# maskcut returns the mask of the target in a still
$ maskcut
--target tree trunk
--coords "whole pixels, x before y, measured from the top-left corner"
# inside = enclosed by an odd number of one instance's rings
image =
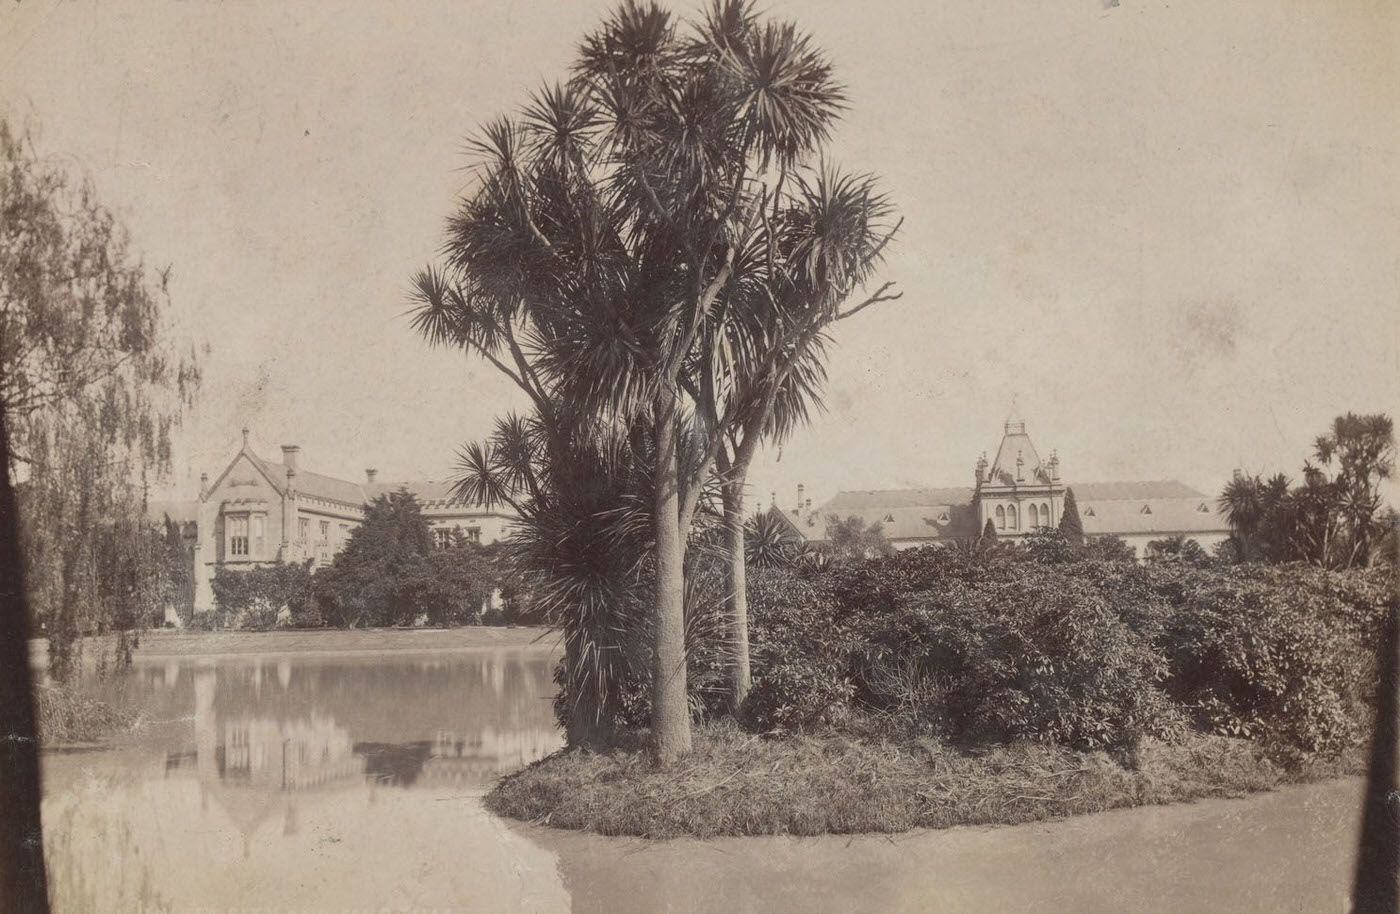
[[[729,563],[729,577],[726,604],[727,615],[730,625],[730,695],[730,712],[738,714],[751,688],[751,672],[749,648],[745,534],[743,512],[743,480],[734,480],[725,484],[723,499],[724,504],[726,545]]]
[[[604,682],[600,671],[594,665],[600,661],[595,651],[591,661],[583,648],[584,634],[577,630],[577,625],[567,625],[565,632],[564,685],[566,743],[570,749],[607,747],[614,744],[613,719],[609,699],[613,696],[603,694],[603,689],[611,687],[614,683]]]
[[[687,688],[684,605],[684,532],[680,528],[679,472],[677,449],[677,406],[674,392],[663,392],[656,409],[657,460],[653,496],[653,524],[655,539],[654,639],[651,718],[653,749],[657,761],[664,764],[690,752],[692,743]]]

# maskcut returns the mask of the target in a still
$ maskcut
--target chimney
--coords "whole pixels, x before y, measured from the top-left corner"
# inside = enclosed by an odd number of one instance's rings
[[[249,446],[249,428],[245,426],[241,429],[242,437],[242,446],[243,450],[247,450]]]
[[[296,445],[284,445],[281,447],[283,454],[283,462],[287,469],[288,475],[294,475],[298,470],[298,459],[300,447]]]
[[[374,484],[377,476],[377,469],[371,468],[365,468],[366,482],[368,484]]]

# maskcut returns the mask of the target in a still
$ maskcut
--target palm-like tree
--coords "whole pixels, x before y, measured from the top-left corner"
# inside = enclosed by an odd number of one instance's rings
[[[1239,546],[1240,560],[1245,562],[1261,560],[1279,561],[1285,557],[1291,537],[1288,520],[1290,509],[1290,481],[1282,474],[1277,474],[1266,481],[1260,476],[1237,473],[1221,492],[1218,502]]]
[[[776,405],[819,376],[808,359],[840,304],[863,282],[881,246],[867,241],[885,207],[866,182],[805,171],[805,162],[819,151],[844,102],[823,55],[791,25],[761,21],[742,0],[719,0],[683,35],[669,14],[652,4],[626,3],[584,41],[570,82],[538,91],[518,119],[488,123],[472,148],[479,161],[476,181],[449,224],[445,270],[427,269],[416,280],[418,327],[432,340],[464,347],[490,361],[528,393],[551,463],[569,458],[569,443],[596,432],[645,456],[647,472],[633,478],[645,503],[651,553],[652,735],[657,758],[665,761],[689,750],[685,640],[685,547],[702,493],[720,457],[747,470],[745,426],[770,434]],[[874,217],[862,223],[836,208],[801,203],[858,199]],[[543,490],[563,477],[536,481]],[[793,319],[802,306],[814,316]]]
[[[757,514],[745,526],[745,552],[747,565],[757,568],[772,568],[789,567],[797,563],[804,550],[804,543],[781,518],[775,516],[771,510]]]

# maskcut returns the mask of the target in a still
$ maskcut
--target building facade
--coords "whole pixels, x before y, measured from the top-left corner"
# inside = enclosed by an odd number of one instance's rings
[[[459,534],[471,541],[489,545],[507,535],[513,516],[507,511],[453,498],[450,483],[431,481],[379,483],[376,470],[368,469],[363,482],[353,482],[306,470],[301,466],[299,446],[283,445],[281,462],[269,461],[252,452],[246,427],[241,449],[213,482],[202,476],[199,498],[195,509],[196,542],[194,548],[195,587],[194,606],[196,612],[213,608],[212,578],[217,567],[250,567],[264,563],[313,561],[317,567],[328,564],[343,547],[376,497],[403,489],[416,496],[440,545],[446,545]]]
[[[1058,527],[1063,515],[1066,492],[1073,489],[1085,536],[1113,536],[1124,540],[1141,559],[1149,542],[1177,536],[1195,540],[1207,551],[1230,536],[1229,526],[1214,499],[1178,481],[1068,483],[1061,478],[1059,457],[1054,452],[1044,461],[1026,431],[1024,421],[1007,421],[994,461],[988,462],[985,452],[975,465],[974,486],[953,488],[843,491],[822,505],[813,507],[810,499],[783,513],[795,531],[812,543],[823,540],[828,516],[859,517],[867,526],[880,523],[886,539],[898,550],[939,543],[969,542],[982,534],[989,521],[1000,539],[1021,540],[1039,530]]]

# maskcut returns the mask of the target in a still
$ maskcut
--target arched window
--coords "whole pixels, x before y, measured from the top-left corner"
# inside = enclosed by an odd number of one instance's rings
[[[1052,523],[1049,506],[1046,504],[1042,503],[1041,508],[1041,520],[1042,526],[1050,527]]]
[[[1019,529],[1017,509],[1015,505],[1007,505],[1007,522],[1009,529],[1014,530]]]
[[[1003,506],[998,505],[995,512],[996,520],[996,525],[998,529],[1004,529],[1006,526],[1006,516]]]
[[[1037,505],[1032,504],[1030,510],[1030,527],[1035,530],[1044,524],[1044,520]]]

